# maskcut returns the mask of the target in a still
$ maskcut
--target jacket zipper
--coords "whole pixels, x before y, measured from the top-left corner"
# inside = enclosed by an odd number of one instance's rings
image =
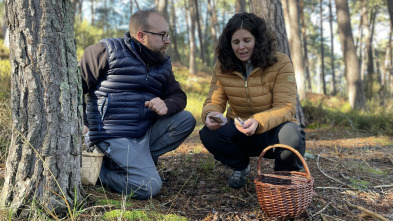
[[[145,80],[148,80],[149,74],[149,69],[150,69],[149,65],[146,65],[145,71],[146,69],[146,75]]]

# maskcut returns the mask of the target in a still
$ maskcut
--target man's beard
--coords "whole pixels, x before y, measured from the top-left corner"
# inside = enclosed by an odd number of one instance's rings
[[[157,50],[158,49],[154,49],[149,45],[145,45],[146,49],[149,49],[147,50],[142,50],[142,57],[144,57],[145,62],[146,62],[153,65],[157,65],[165,63],[167,59],[167,55],[166,54],[161,52],[163,50],[161,49],[167,48],[164,46]]]
[[[167,47],[164,47],[166,46],[162,47],[158,50],[155,50],[149,47],[149,48],[153,53],[158,60],[163,63],[166,61],[167,57],[166,52],[165,54],[165,50],[162,50]],[[161,52],[162,51],[164,52]]]

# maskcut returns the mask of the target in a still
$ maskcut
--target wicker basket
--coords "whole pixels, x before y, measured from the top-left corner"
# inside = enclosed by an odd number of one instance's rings
[[[96,152],[91,152],[83,151],[82,154],[82,160],[81,177],[81,181],[83,185],[95,185],[99,175],[101,168],[103,158],[104,154]]]
[[[257,163],[258,177],[254,181],[258,200],[260,205],[266,216],[270,217],[285,218],[295,218],[304,212],[307,208],[312,199],[313,185],[314,180],[310,173],[307,165],[303,158],[298,151],[289,146],[281,144],[275,144],[277,145],[272,145],[264,149],[260,155]],[[262,159],[265,153],[272,148],[284,148],[292,151],[299,157],[304,167],[306,173],[291,171],[278,171],[267,174],[261,174],[261,165]]]

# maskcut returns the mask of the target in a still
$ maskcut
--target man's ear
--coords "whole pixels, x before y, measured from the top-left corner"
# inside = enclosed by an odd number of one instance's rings
[[[138,41],[144,44],[145,42],[144,37],[144,33],[141,31],[139,31],[136,36]]]

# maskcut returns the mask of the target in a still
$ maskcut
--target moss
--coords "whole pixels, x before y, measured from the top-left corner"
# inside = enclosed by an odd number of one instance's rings
[[[172,214],[166,215],[158,213],[153,211],[138,210],[126,211],[118,210],[115,210],[105,213],[104,218],[106,220],[118,220],[118,218],[122,218],[122,220],[135,220],[152,221],[158,220],[177,221],[187,221],[188,219],[184,217]]]

